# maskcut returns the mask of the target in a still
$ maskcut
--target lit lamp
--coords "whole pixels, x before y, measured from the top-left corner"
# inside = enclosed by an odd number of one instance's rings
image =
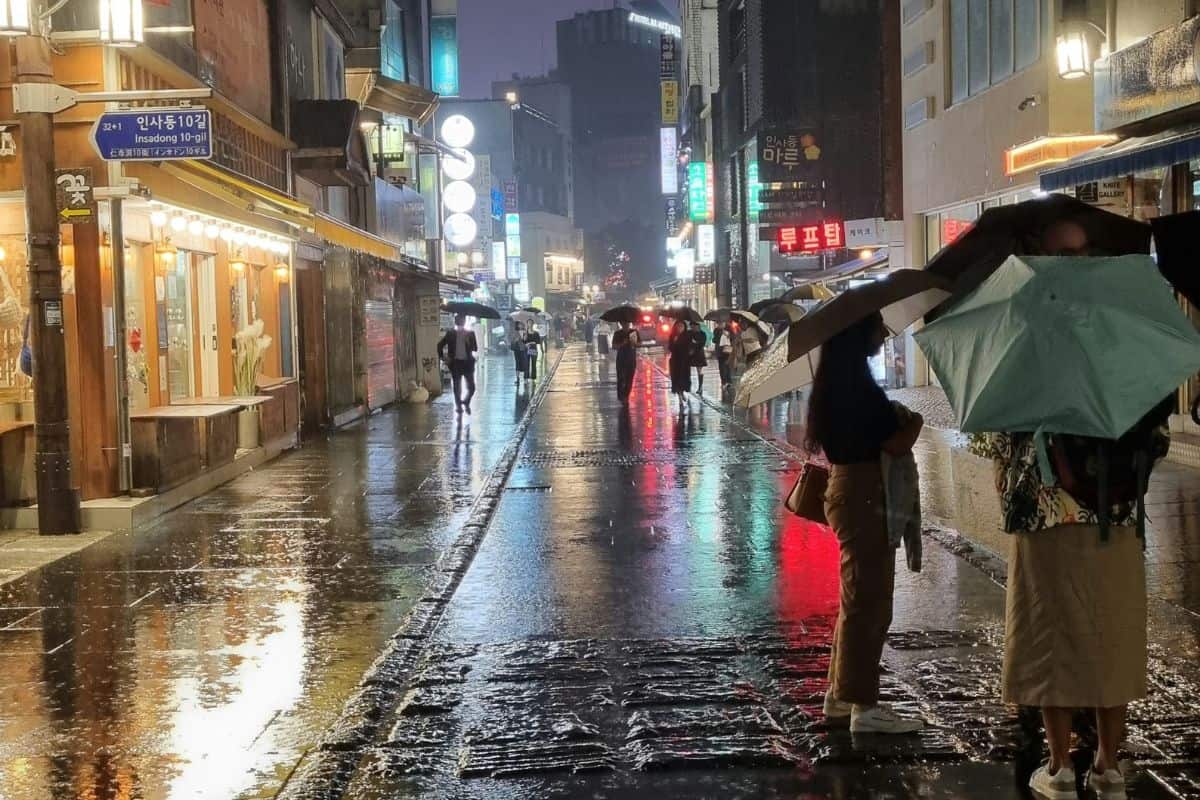
[[[477,267],[481,267],[484,262],[484,254],[480,251],[473,251],[470,257],[472,266]]]
[[[275,267],[275,275],[277,279],[282,282],[287,280],[289,275],[289,268],[287,263],[283,262],[278,262]]]
[[[31,31],[31,17],[29,5],[29,0],[0,0],[0,35],[16,36],[21,35],[28,35]]]
[[[132,47],[144,42],[144,33],[142,0],[99,0],[99,38],[101,42],[115,46]]]
[[[246,268],[246,262],[240,258],[230,261],[230,268],[235,275],[240,275],[244,273]]]
[[[168,241],[164,241],[155,246],[155,256],[159,266],[160,271],[165,273],[174,269],[178,251],[176,247]]]
[[[1093,30],[1106,40],[1107,34],[1087,19],[1087,0],[1063,0],[1059,32],[1056,38],[1056,53],[1058,73],[1061,78],[1071,80],[1091,76],[1093,69],[1093,59],[1089,37]]]

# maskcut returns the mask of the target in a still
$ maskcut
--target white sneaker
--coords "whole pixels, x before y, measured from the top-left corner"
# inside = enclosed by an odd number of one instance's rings
[[[907,734],[913,733],[922,729],[925,723],[921,720],[902,717],[883,704],[867,707],[854,705],[851,717],[851,733]]]
[[[1053,776],[1049,772],[1049,766],[1047,762],[1035,770],[1030,779],[1029,786],[1036,796],[1050,800],[1076,800],[1078,796],[1076,789],[1074,768],[1063,766]]]
[[[827,693],[825,696],[823,706],[823,713],[827,721],[841,724],[845,724],[849,722],[853,707],[851,703],[841,701]]]
[[[1093,766],[1089,774],[1089,786],[1097,795],[1100,800],[1126,800],[1127,796],[1125,778],[1119,769],[1109,769],[1101,773]]]

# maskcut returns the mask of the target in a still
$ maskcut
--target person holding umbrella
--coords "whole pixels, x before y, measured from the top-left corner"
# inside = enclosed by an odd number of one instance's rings
[[[713,351],[718,364],[722,392],[728,389],[732,379],[732,373],[731,362],[734,350],[734,342],[733,335],[725,322],[718,322],[715,327],[713,337]]]
[[[527,369],[526,374],[526,379],[532,381],[537,380],[539,359],[545,348],[545,342],[535,324],[531,322],[528,331],[525,336]]]
[[[607,321],[601,318],[596,321],[594,332],[596,338],[597,350],[600,355],[607,356],[609,352],[610,337],[612,333],[611,327]]]
[[[632,322],[624,318],[620,323],[620,327],[613,335],[613,347],[616,353],[617,391],[620,402],[627,405],[632,388],[637,366],[637,350],[640,344],[638,332],[632,327]]]
[[[867,361],[883,347],[887,333],[881,313],[868,314],[822,344],[808,411],[806,445],[810,452],[823,451],[831,466],[824,503],[826,516],[836,535],[841,550],[840,601],[829,670],[830,683],[823,709],[829,721],[848,721],[853,733],[911,734],[924,726],[921,720],[902,717],[879,702],[880,662],[892,616],[896,556],[887,528],[881,455],[903,456],[911,451],[924,424],[921,415],[896,409],[873,378]]]
[[[708,339],[699,321],[693,320],[690,324],[690,331],[688,332],[692,342],[691,367],[696,370],[697,384],[697,394],[702,394],[703,390],[704,371],[707,367],[706,350]]]
[[[475,333],[466,328],[466,314],[458,313],[455,318],[455,327],[447,331],[437,345],[438,356],[447,364],[450,369],[457,414],[471,413],[470,403],[476,391],[475,375],[476,357],[478,346]],[[467,386],[467,394],[464,400],[462,394],[462,384],[465,379]]]
[[[527,342],[524,323],[516,320],[513,324],[513,336],[510,346],[513,353],[516,372],[515,382],[519,385],[523,378],[527,376],[529,367],[528,361]]]
[[[673,326],[668,344],[669,355],[669,372],[671,383],[671,391],[678,396],[679,410],[681,416],[685,410],[685,395],[691,391],[691,372],[693,360],[694,339],[683,320],[677,319]]]

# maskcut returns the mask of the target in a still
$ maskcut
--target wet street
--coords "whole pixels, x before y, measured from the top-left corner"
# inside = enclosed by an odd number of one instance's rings
[[[998,702],[1003,612],[1003,566],[944,527],[930,531],[920,575],[899,567],[893,632],[886,653],[885,698],[930,723],[918,737],[854,736],[824,727],[819,714],[837,599],[837,544],[829,530],[793,518],[779,504],[797,471],[796,414],[783,403],[746,415],[697,398],[681,417],[655,360],[642,358],[630,410],[619,407],[611,363],[574,345],[539,392],[514,391],[509,358],[484,359],[475,416],[458,424],[447,396],[426,407],[400,407],[295,452],[167,516],[152,529],[114,536],[0,587],[0,798],[431,798],[1016,798],[1036,758],[1013,710]],[[1195,665],[1200,648],[1194,472],[1168,467],[1156,482],[1150,547],[1152,696],[1131,710],[1132,798],[1200,798],[1200,720]],[[920,452],[926,472],[945,467],[947,456],[932,430]],[[928,479],[927,498],[936,516],[938,482]]]

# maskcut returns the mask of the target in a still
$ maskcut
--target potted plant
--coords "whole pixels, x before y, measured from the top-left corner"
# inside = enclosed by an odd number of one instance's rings
[[[235,362],[234,385],[237,396],[252,397],[256,395],[258,378],[261,371],[263,355],[272,343],[271,337],[264,335],[264,324],[261,319],[257,319],[235,334]],[[243,449],[253,449],[259,446],[259,415],[257,407],[245,408],[239,413],[238,428],[238,448]]]

